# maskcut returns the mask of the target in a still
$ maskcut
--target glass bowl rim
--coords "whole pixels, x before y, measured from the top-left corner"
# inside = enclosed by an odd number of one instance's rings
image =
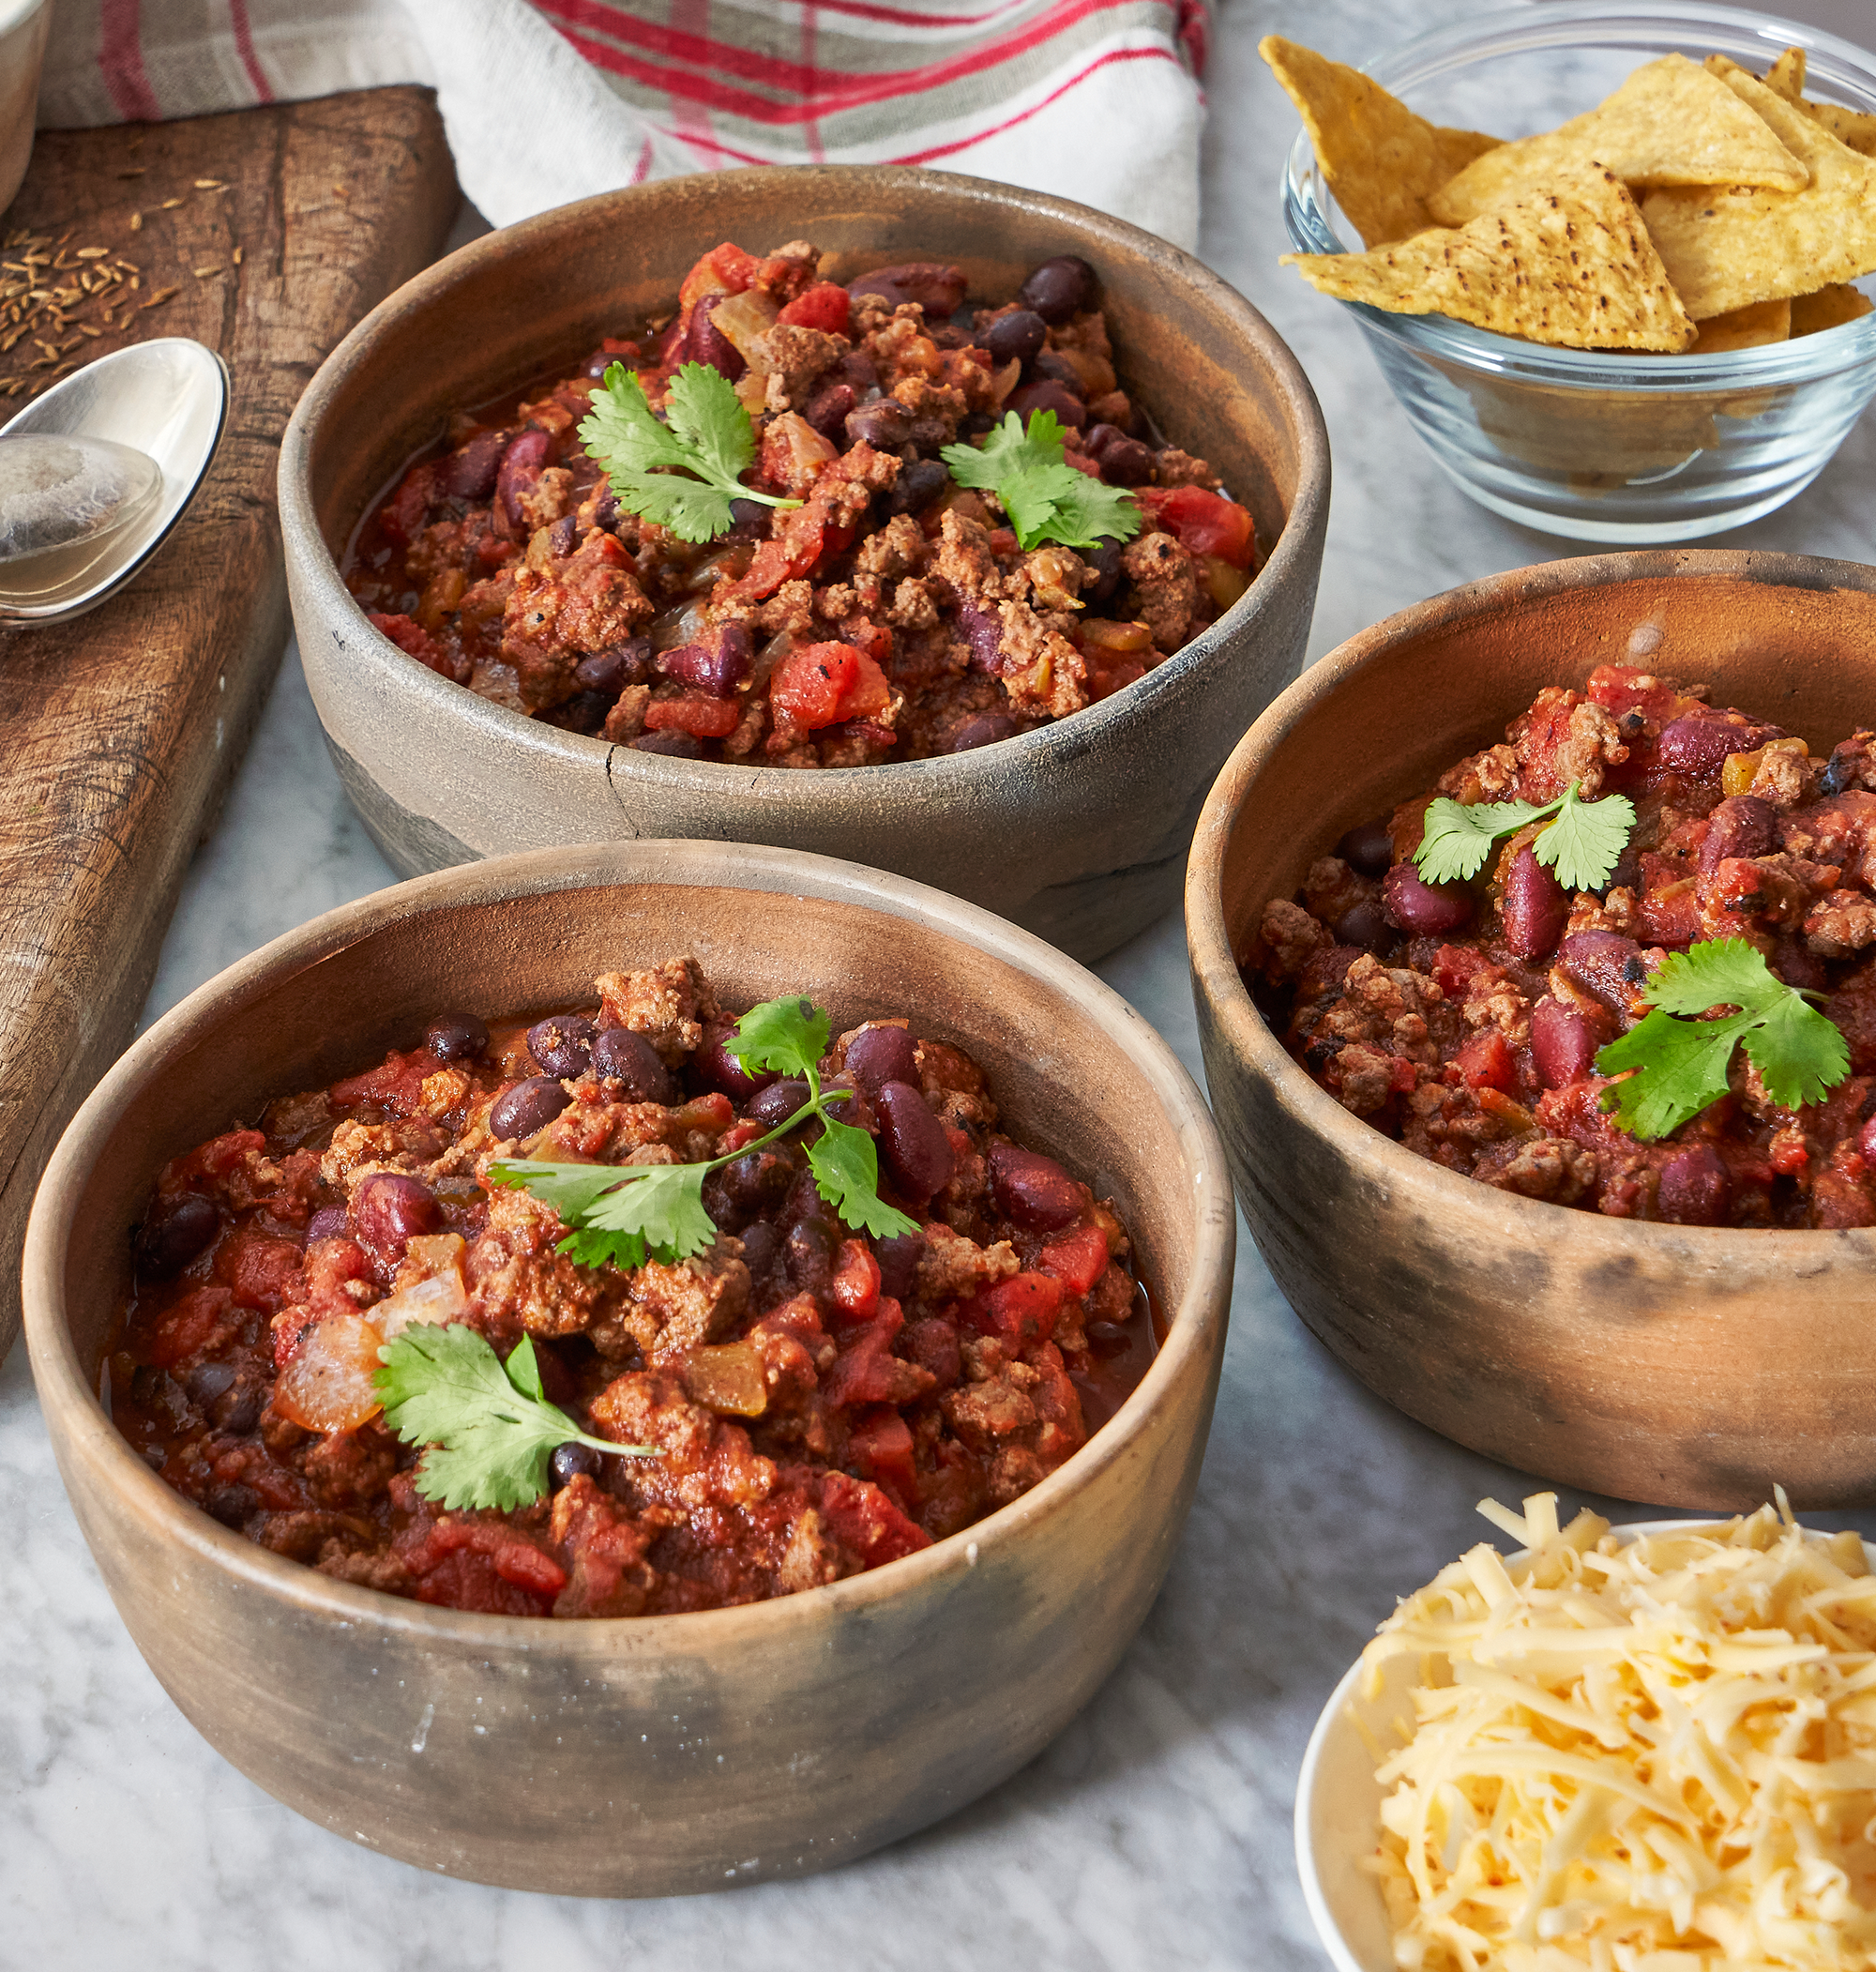
[[[1876,114],[1876,54],[1817,28],[1760,10],[1704,4],[1702,0],[1658,0],[1645,8],[1612,4],[1612,0],[1545,0],[1541,8],[1493,8],[1432,29],[1378,56],[1360,70],[1393,92],[1497,56],[1554,47],[1644,47],[1680,26],[1700,30],[1733,58],[1802,45],[1809,63],[1822,56],[1823,80],[1863,96],[1868,112]],[[1657,394],[1769,386],[1815,380],[1876,360],[1876,311],[1813,336],[1705,356],[1571,349],[1526,341],[1437,314],[1406,315],[1332,296],[1355,314],[1369,332],[1391,337],[1421,355],[1485,373],[1535,383]],[[1280,186],[1286,224],[1294,250],[1302,253],[1354,251],[1334,231],[1316,194],[1321,174],[1305,128],[1290,145]]]

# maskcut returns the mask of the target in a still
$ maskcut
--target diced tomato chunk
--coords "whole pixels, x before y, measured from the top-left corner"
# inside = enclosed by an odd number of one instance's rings
[[[1216,555],[1241,569],[1248,567],[1255,553],[1254,521],[1248,510],[1233,500],[1198,487],[1182,487],[1170,490],[1146,488],[1134,490],[1134,497],[1154,525],[1172,534],[1184,546],[1198,555]]]
[[[981,1333],[995,1334],[1018,1348],[1025,1348],[1051,1338],[1064,1293],[1063,1281],[1044,1272],[1025,1271],[1000,1282],[977,1297],[965,1312],[965,1319]]]
[[[849,326],[851,300],[846,289],[835,282],[816,282],[780,311],[779,321],[781,325],[807,327],[840,336],[846,335]]]
[[[676,729],[700,737],[723,737],[734,731],[741,718],[741,702],[737,699],[723,699],[702,693],[687,693],[676,698],[653,702],[645,709],[645,726],[650,730]]]
[[[371,613],[368,620],[405,654],[427,667],[447,675],[453,668],[449,653],[434,636],[407,614]]]
[[[436,463],[425,463],[408,473],[378,517],[384,532],[399,545],[409,545],[424,528],[431,502],[435,497],[438,471]]]
[[[199,1352],[210,1351],[234,1331],[233,1297],[226,1285],[216,1283],[197,1288],[181,1297],[162,1316],[157,1326],[149,1353],[154,1363],[166,1369]]]
[[[834,1538],[860,1557],[868,1570],[930,1546],[931,1538],[907,1517],[877,1486],[838,1471],[822,1474],[818,1504],[822,1519]]]
[[[506,1582],[540,1596],[554,1596],[567,1585],[567,1571],[552,1557],[525,1541],[514,1541],[497,1548],[492,1557],[496,1573]]]
[[[1077,1297],[1087,1293],[1105,1271],[1110,1258],[1106,1236],[1099,1224],[1088,1223],[1078,1226],[1045,1246],[1038,1258],[1039,1270],[1057,1279],[1067,1293]]]
[[[225,1236],[217,1248],[213,1264],[216,1278],[229,1288],[239,1305],[272,1314],[293,1297],[301,1282],[301,1251],[294,1242],[252,1232],[236,1230]]]
[[[798,646],[783,658],[771,677],[770,701],[784,721],[810,732],[834,723],[843,716],[840,706],[858,683],[863,655],[846,643],[820,643]]]
[[[698,300],[710,294],[734,294],[746,291],[754,278],[758,264],[752,256],[733,243],[725,242],[701,256],[685,278],[679,292],[680,308],[687,311]]]
[[[423,1080],[436,1073],[444,1065],[425,1048],[403,1054],[391,1050],[381,1066],[333,1085],[328,1097],[334,1107],[350,1108],[371,1101],[381,1104],[397,1115],[411,1115],[421,1107]]]
[[[851,1422],[848,1448],[849,1459],[866,1478],[884,1487],[900,1508],[915,1506],[919,1495],[912,1433],[902,1415],[893,1407],[882,1404],[861,1411]]]
[[[1490,963],[1483,953],[1472,948],[1442,945],[1433,960],[1432,974],[1443,992],[1450,999],[1462,1000],[1466,997],[1468,981],[1477,973],[1488,968]]]
[[[828,1289],[835,1302],[849,1319],[864,1319],[871,1316],[879,1305],[882,1273],[877,1260],[864,1240],[850,1238],[842,1242]]]
[[[1473,1090],[1489,1087],[1503,1093],[1510,1093],[1516,1088],[1516,1062],[1505,1038],[1498,1028],[1492,1027],[1472,1035],[1458,1051],[1456,1061],[1463,1081]]]

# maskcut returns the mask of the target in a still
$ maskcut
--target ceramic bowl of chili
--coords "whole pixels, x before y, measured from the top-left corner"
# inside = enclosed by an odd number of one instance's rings
[[[1110,950],[1176,902],[1191,830],[1226,744],[1301,667],[1320,564],[1329,487],[1326,436],[1313,394],[1293,355],[1254,308],[1191,257],[1135,228],[1072,204],[983,181],[916,170],[828,167],[710,173],[601,195],[476,240],[400,290],[354,330],[308,387],[283,443],[280,494],[290,588],[302,659],[336,766],[367,827],[401,873],[415,874],[485,855],[581,841],[659,836],[744,840],[850,857],[939,886],[1005,915],[1085,961]],[[416,661],[371,622],[340,573],[349,544],[417,451],[438,440],[452,415],[548,374],[565,377],[608,338],[630,337],[671,313],[692,265],[727,240],[764,254],[797,238],[813,242],[836,282],[906,259],[955,265],[985,306],[1009,302],[1041,263],[1076,255],[1093,269],[1118,375],[1172,445],[1204,460],[1255,521],[1257,572],[1238,599],[1144,677],[1069,716],[964,751],[798,771],[664,754],[562,728],[486,698]]]
[[[1436,597],[1378,623],[1321,660],[1246,734],[1214,789],[1196,836],[1186,901],[1194,988],[1210,1088],[1248,1223],[1278,1284],[1304,1323],[1368,1386],[1419,1421],[1472,1449],[1547,1479],[1627,1499],[1719,1510],[1752,1508],[1778,1483],[1806,1507],[1853,1506],[1876,1496],[1876,1371],[1863,1339],[1876,1308],[1876,1228],[1792,1229],[1646,1222],[1531,1198],[1443,1169],[1345,1108],[1295,1060],[1253,1002],[1239,971],[1270,901],[1294,897],[1309,866],[1351,830],[1417,795],[1463,756],[1496,742],[1547,685],[1582,690],[1598,664],[1630,662],[1708,686],[1712,705],[1748,707],[1823,750],[1864,725],[1876,678],[1876,572],[1860,565],[1769,553],[1651,550],[1517,569]]]
[[[1197,1089],[1164,1042],[1111,990],[1040,941],[970,905],[887,874],[768,848],[659,842],[548,851],[478,862],[404,884],[320,918],[212,980],[149,1030],[109,1073],[62,1139],[38,1192],[23,1265],[27,1340],[49,1433],[80,1523],[127,1627],[165,1688],[213,1745],[257,1783],[318,1824],[376,1850],[453,1876],[563,1894],[661,1895],[811,1873],[860,1855],[953,1812],[1024,1764],[1086,1702],[1117,1661],[1158,1591],[1197,1481],[1223,1350],[1235,1226],[1221,1145]],[[1079,1451],[1014,1501],[947,1538],[860,1574],[744,1606],[584,1620],[473,1613],[387,1595],[265,1550],[179,1496],[115,1428],[99,1400],[99,1373],[130,1278],[131,1238],[159,1166],[287,1090],[317,1087],[408,1045],[440,1006],[486,1020],[588,999],[598,972],[692,952],[730,1007],[808,991],[842,1027],[888,1009],[978,1061],[1018,1140],[1054,1154],[1116,1204],[1164,1334],[1139,1386]]]

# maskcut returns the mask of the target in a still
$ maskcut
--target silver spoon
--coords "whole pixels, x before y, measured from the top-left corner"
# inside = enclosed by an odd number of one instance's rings
[[[93,361],[29,404],[0,430],[0,622],[42,623],[69,619],[100,603],[131,578],[155,552],[189,504],[213,457],[225,422],[229,387],[226,366],[216,353],[189,339],[167,338],[136,344]]]

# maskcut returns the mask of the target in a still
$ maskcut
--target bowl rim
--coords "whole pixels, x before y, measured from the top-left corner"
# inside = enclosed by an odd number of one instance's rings
[[[1223,1347],[1235,1249],[1234,1202],[1222,1142],[1195,1082],[1154,1027],[1124,998],[1077,962],[991,912],[910,880],[836,858],[742,843],[647,839],[530,851],[461,865],[392,886],[323,914],[252,952],[196,989],[134,1041],[97,1085],[63,1133],[36,1192],[25,1237],[22,1274],[28,1358],[68,1493],[77,1494],[79,1471],[94,1471],[152,1540],[174,1540],[203,1561],[304,1616],[492,1652],[553,1648],[591,1655],[701,1651],[743,1640],[769,1643],[833,1610],[853,1610],[978,1565],[982,1549],[1004,1546],[1063,1506],[1092,1477],[1127,1456],[1192,1366]],[[1192,1174],[1192,1256],[1188,1286],[1139,1387],[1072,1457],[1022,1496],[926,1549],[840,1582],[747,1605],[646,1617],[512,1617],[439,1608],[332,1578],[257,1546],[180,1497],[143,1463],[115,1428],[84,1373],[66,1316],[62,1260],[78,1195],[128,1100],[214,1027],[226,1002],[245,1003],[363,939],[456,905],[604,887],[740,889],[755,895],[804,894],[915,922],[1000,960],[1072,1000],[1138,1059],[1184,1148]]]
[[[1335,1686],[1314,1722],[1297,1775],[1292,1820],[1294,1858],[1305,1904],[1323,1948],[1338,1972],[1377,1972],[1355,1956],[1324,1892],[1321,1868],[1310,1825],[1321,1767],[1333,1737],[1344,1726],[1343,1710],[1354,1700],[1365,1659],[1359,1654]],[[1687,1516],[1611,1524],[1610,1532],[1626,1543],[1642,1536],[1730,1524],[1736,1517],[1696,1512]],[[1876,1566],[1876,1542],[1864,1540],[1865,1552],[1872,1566]],[[1529,1551],[1519,1549],[1503,1558],[1514,1562]]]
[[[1703,356],[1575,349],[1533,342],[1437,314],[1407,315],[1333,296],[1372,333],[1384,334],[1426,356],[1521,381],[1608,390],[1612,382],[1639,395],[1810,381],[1876,360],[1876,312],[1813,336]],[[1855,76],[1870,112],[1876,112],[1876,54],[1821,29],[1761,10],[1705,4],[1705,0],[1656,0],[1645,9],[1604,0],[1547,0],[1542,9],[1475,13],[1425,32],[1374,58],[1361,71],[1396,93],[1483,60],[1512,53],[1572,46],[1636,46],[1672,36],[1676,23],[1709,29],[1709,38],[1731,41],[1739,53],[1773,53],[1793,44],[1823,59],[1830,81]],[[1278,189],[1291,245],[1300,253],[1358,251],[1336,233],[1317,193],[1322,175],[1306,129],[1301,129],[1286,153]],[[1599,26],[1608,31],[1604,38],[1586,32]]]
[[[419,273],[366,314],[322,363],[296,404],[281,443],[277,489],[286,556],[317,614],[387,668],[391,658],[429,717],[464,721],[490,744],[522,748],[577,771],[599,766],[653,793],[665,789],[756,799],[776,810],[802,806],[820,788],[833,798],[855,799],[890,775],[912,776],[935,797],[954,797],[984,779],[986,755],[1032,773],[1066,743],[1076,755],[1094,751],[1135,713],[1149,708],[1229,649],[1301,574],[1331,490],[1327,430],[1311,383],[1288,344],[1255,305],[1192,254],[1130,223],[1069,200],[965,174],[902,166],[822,164],[744,168],[622,188],[560,205],[471,241]],[[1122,245],[1190,286],[1233,322],[1277,380],[1269,402],[1296,446],[1296,487],[1281,529],[1242,596],[1215,622],[1139,681],[1072,716],[964,753],[793,773],[764,766],[674,759],[559,729],[480,696],[410,660],[373,625],[347,589],[319,524],[310,481],[316,424],[343,384],[371,357],[372,341],[387,324],[414,311],[430,309],[519,248],[582,226],[597,211],[630,213],[684,187],[684,196],[707,202],[738,196],[781,181],[813,193],[862,184],[872,194],[920,193],[961,200],[983,210],[1014,209],[1059,221],[1082,246]]]
[[[1323,657],[1273,701],[1239,742],[1211,788],[1194,835],[1184,899],[1194,997],[1211,1014],[1234,1069],[1263,1081],[1293,1117],[1328,1143],[1346,1165],[1368,1174],[1396,1191],[1422,1194],[1447,1220],[1489,1212],[1502,1230],[1534,1247],[1557,1237],[1642,1245],[1666,1252],[1694,1239],[1700,1259],[1752,1272],[1793,1267],[1815,1255],[1820,1233],[1876,1264],[1876,1228],[1827,1229],[1703,1227],[1613,1219],[1491,1188],[1425,1160],[1345,1109],[1295,1062],[1259,1013],[1237,971],[1222,903],[1225,859],[1250,786],[1302,721],[1382,658],[1431,631],[1454,629],[1483,614],[1585,587],[1603,588],[1639,581],[1745,581],[1768,588],[1852,589],[1876,599],[1876,569],[1839,560],[1767,551],[1652,549],[1622,551],[1528,566],[1436,594],[1378,621]]]

